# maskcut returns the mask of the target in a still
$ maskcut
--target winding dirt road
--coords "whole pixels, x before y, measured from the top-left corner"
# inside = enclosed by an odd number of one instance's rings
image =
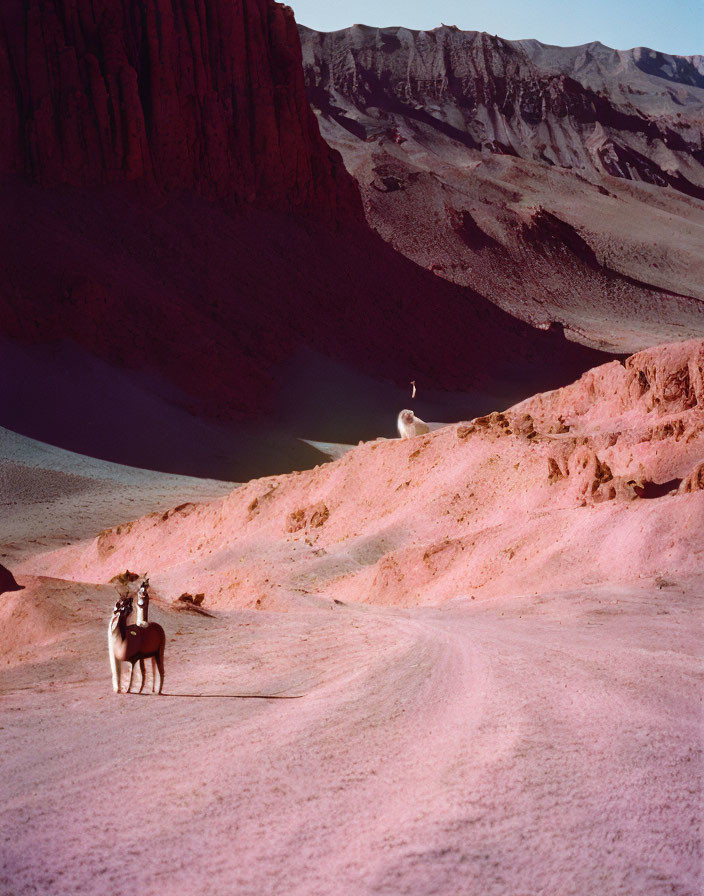
[[[153,614],[168,630],[165,698],[112,695],[103,643],[102,616],[96,608],[91,624],[53,659],[15,666],[2,673],[2,736],[1,891],[12,896],[108,894],[126,891],[174,896],[419,894],[661,896],[693,896],[703,891],[702,626],[700,591],[673,589],[552,594],[537,598],[454,602],[437,609],[391,610],[337,604],[288,614],[236,612],[210,619],[172,611]],[[96,588],[95,603],[105,604],[109,589]]]

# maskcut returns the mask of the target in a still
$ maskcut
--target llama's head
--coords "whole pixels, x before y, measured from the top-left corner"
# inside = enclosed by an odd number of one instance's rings
[[[401,412],[400,417],[403,423],[408,424],[412,424],[414,420],[414,415],[413,411],[406,409]]]
[[[118,630],[121,624],[121,620],[125,620],[129,616],[132,611],[132,599],[121,597],[115,603],[112,614],[110,624],[110,630],[114,635]]]
[[[132,597],[121,597],[116,602],[113,611],[113,616],[129,615],[132,611]]]
[[[149,581],[148,577],[145,577],[138,591],[137,598],[137,603],[138,607],[142,608],[148,605],[149,599]]]

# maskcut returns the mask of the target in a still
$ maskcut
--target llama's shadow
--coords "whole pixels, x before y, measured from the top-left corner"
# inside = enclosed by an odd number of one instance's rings
[[[254,699],[277,700],[289,700],[300,699],[306,696],[305,694],[293,695],[245,694],[211,694],[203,693],[199,694],[179,693],[169,693],[163,692],[160,697],[210,699]],[[150,692],[144,692],[140,694],[136,692],[131,692],[131,696],[139,696],[143,697],[155,695]]]

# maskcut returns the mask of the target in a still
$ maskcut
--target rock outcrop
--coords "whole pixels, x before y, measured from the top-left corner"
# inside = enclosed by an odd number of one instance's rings
[[[678,489],[679,493],[684,494],[704,490],[704,462],[700,463],[682,480]]]
[[[701,411],[704,407],[704,344],[699,341],[686,341],[645,350],[626,359],[623,363],[615,361],[586,372],[576,383],[561,389],[535,396],[518,406],[543,422],[561,414],[566,422],[576,425],[578,421],[591,420],[607,416],[616,421],[636,412],[645,420],[650,419],[652,431],[662,438],[673,436],[677,440],[681,434],[674,421],[680,418],[686,418],[689,411]]]
[[[5,593],[23,590],[24,586],[18,584],[9,569],[0,564],[0,595]]]

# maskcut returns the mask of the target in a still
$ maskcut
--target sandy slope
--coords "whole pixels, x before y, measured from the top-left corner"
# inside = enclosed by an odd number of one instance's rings
[[[157,512],[119,525],[88,540],[72,508],[81,461],[62,453],[42,468],[48,531],[58,524],[71,545],[43,553],[25,542],[13,570],[26,590],[0,596],[0,679],[3,745],[0,762],[5,797],[0,814],[0,891],[15,895],[90,896],[136,888],[143,894],[222,896],[456,894],[499,896],[698,896],[704,885],[702,578],[704,344],[662,346],[590,372],[570,387],[535,397],[504,415],[444,429],[412,441],[374,441],[312,471],[255,481],[223,497]],[[112,695],[104,632],[116,591],[107,581],[125,566],[151,574],[157,596],[151,614],[167,631],[166,684],[163,698]],[[170,602],[185,588],[206,591],[207,617]],[[96,523],[112,510],[103,492],[79,492]],[[148,474],[141,501],[164,500],[166,480]],[[138,471],[117,470],[113,496],[134,488]],[[31,470],[32,447],[22,442],[11,462]],[[198,498],[197,483],[180,480],[177,487]]]
[[[205,500],[231,492],[234,484],[159,473],[96,460],[27,438],[0,427],[0,559],[9,565],[26,556],[93,535],[99,529],[120,524],[148,512],[167,509],[194,497]]]
[[[284,609],[306,594],[397,606],[432,604],[471,594],[532,594],[545,590],[570,590],[576,583],[611,584],[663,578],[679,581],[701,575],[704,498],[701,477],[690,490],[685,486],[704,459],[704,343],[693,341],[641,352],[622,364],[615,361],[590,371],[574,384],[471,424],[452,425],[413,440],[379,440],[359,446],[334,463],[299,473],[256,480],[212,502],[193,502],[100,533],[97,538],[28,559],[17,571],[104,584],[125,568],[149,570],[158,594],[172,599],[184,591],[205,593],[207,605],[225,609],[245,608]]]
[[[213,619],[155,611],[169,633],[166,698],[112,696],[101,636],[106,589],[94,589],[94,602],[80,608],[91,620],[75,643],[83,661],[68,656],[3,672],[3,782],[1,887],[7,894],[98,894],[136,886],[142,894],[330,894],[492,894],[696,894],[701,888],[701,591],[585,588],[530,600],[510,598],[411,611],[334,605],[281,615],[241,611]],[[247,699],[251,694],[306,695],[297,700]],[[38,583],[51,601],[53,583]]]

